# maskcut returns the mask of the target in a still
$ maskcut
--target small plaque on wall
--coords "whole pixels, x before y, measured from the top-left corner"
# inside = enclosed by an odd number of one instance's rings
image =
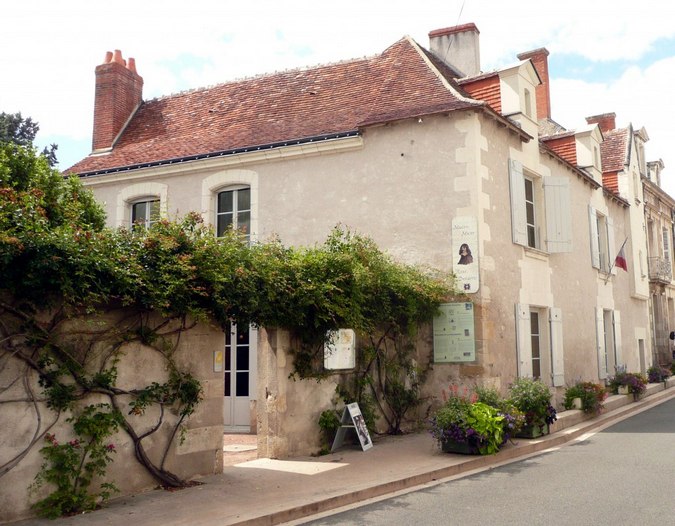
[[[351,369],[355,368],[355,332],[351,329],[340,329],[336,331],[330,331],[327,336],[327,341],[324,347],[324,368],[330,370]]]
[[[433,345],[434,363],[452,363],[471,362],[475,361],[475,348],[474,315],[473,304],[469,302],[463,303],[449,303],[440,305],[440,314],[433,321]]]
[[[213,372],[223,372],[223,351],[221,350],[217,350],[219,351],[214,351],[213,356]]]

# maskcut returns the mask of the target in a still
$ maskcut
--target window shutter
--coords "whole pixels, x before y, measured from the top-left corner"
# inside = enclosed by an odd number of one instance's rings
[[[524,175],[521,162],[510,159],[509,162],[509,173],[511,204],[512,230],[513,242],[527,247],[528,243],[526,221],[525,189]]]
[[[516,322],[516,341],[517,351],[518,377],[533,377],[532,362],[531,339],[531,330],[529,305],[523,304],[516,304],[515,308]]]
[[[622,365],[622,351],[621,334],[620,311],[613,311],[614,338],[615,350],[615,365]]]
[[[544,177],[543,181],[546,211],[547,251],[550,253],[572,252],[570,192],[569,187],[569,179],[562,177]]]
[[[617,270],[614,264],[617,253],[616,253],[613,223],[613,221],[610,217],[606,217],[607,234],[608,248],[608,268],[612,268],[611,274],[616,274]]]
[[[599,269],[600,267],[600,257],[598,244],[597,216],[596,210],[593,207],[589,206],[589,215],[590,237],[591,258],[592,262],[592,266]]]
[[[596,308],[596,342],[598,363],[599,377],[601,379],[607,378],[607,369],[605,355],[604,321],[603,308]]]
[[[564,366],[563,340],[562,323],[562,312],[560,308],[551,308],[549,314],[551,341],[551,359],[553,387],[561,386],[565,385]]]

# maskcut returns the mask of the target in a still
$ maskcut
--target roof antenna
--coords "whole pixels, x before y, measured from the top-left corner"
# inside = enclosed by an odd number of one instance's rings
[[[444,60],[447,60],[451,45],[454,39],[454,33],[453,33],[448,40],[448,43],[446,51],[444,54]],[[463,0],[460,9],[455,26],[458,26],[461,18],[465,3],[466,0]]]

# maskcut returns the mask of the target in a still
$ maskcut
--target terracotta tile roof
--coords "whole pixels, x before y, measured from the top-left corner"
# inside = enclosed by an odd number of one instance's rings
[[[601,153],[603,172],[617,172],[623,170],[628,158],[628,150],[627,152],[629,130],[626,128],[603,132],[604,141],[601,145]]]
[[[601,153],[603,172],[603,186],[608,190],[615,194],[619,195],[618,178],[618,173],[623,171],[628,160],[628,151],[627,153],[629,131],[626,127],[621,129],[608,130],[603,133],[604,140],[601,146]]]
[[[458,81],[465,91],[475,98],[486,102],[498,113],[502,113],[501,100],[501,86],[499,76],[497,72],[480,75]]]
[[[577,156],[575,135],[573,131],[567,131],[569,132],[562,133],[552,136],[540,138],[541,143],[544,144],[563,159],[575,167],[577,166]]]
[[[604,171],[602,177],[603,183],[603,187],[608,190],[616,194],[619,194],[618,181],[618,172],[608,172]]]
[[[216,152],[220,152],[354,131],[366,125],[419,116],[483,106],[482,102],[465,99],[446,86],[424,58],[427,54],[411,39],[404,37],[377,56],[305,69],[287,71],[228,83],[147,101],[142,104],[110,153],[85,158],[66,171],[82,174]],[[456,87],[449,67],[440,71],[446,81]]]

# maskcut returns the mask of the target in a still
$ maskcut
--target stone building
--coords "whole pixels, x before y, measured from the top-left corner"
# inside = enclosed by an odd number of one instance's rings
[[[110,226],[126,226],[198,210],[217,233],[230,226],[244,230],[253,243],[276,235],[286,245],[309,245],[322,241],[338,222],[368,236],[399,261],[432,267],[457,274],[459,287],[468,297],[461,335],[453,339],[434,338],[430,328],[417,349],[419,362],[431,366],[426,393],[437,396],[448,383],[489,384],[504,390],[516,376],[539,377],[561,396],[565,387],[579,380],[603,380],[622,365],[630,371],[644,371],[652,362],[649,313],[650,281],[644,269],[648,252],[643,227],[645,213],[639,174],[623,170],[612,183],[605,168],[608,131],[593,117],[584,128],[570,131],[553,120],[546,49],[521,54],[512,66],[489,72],[481,71],[478,29],[472,23],[430,32],[428,49],[405,36],[377,56],[276,73],[143,101],[141,79],[132,60],[110,52],[97,68],[93,152],[68,171],[78,174],[105,207]],[[330,404],[332,385],[288,384],[287,337],[274,331],[235,329],[221,341],[226,353],[224,419],[226,429],[258,430],[261,455],[285,456],[310,452],[317,444],[311,437],[319,412]],[[627,271],[614,265],[616,253],[624,246]],[[631,137],[634,149],[642,146],[640,133]]]

